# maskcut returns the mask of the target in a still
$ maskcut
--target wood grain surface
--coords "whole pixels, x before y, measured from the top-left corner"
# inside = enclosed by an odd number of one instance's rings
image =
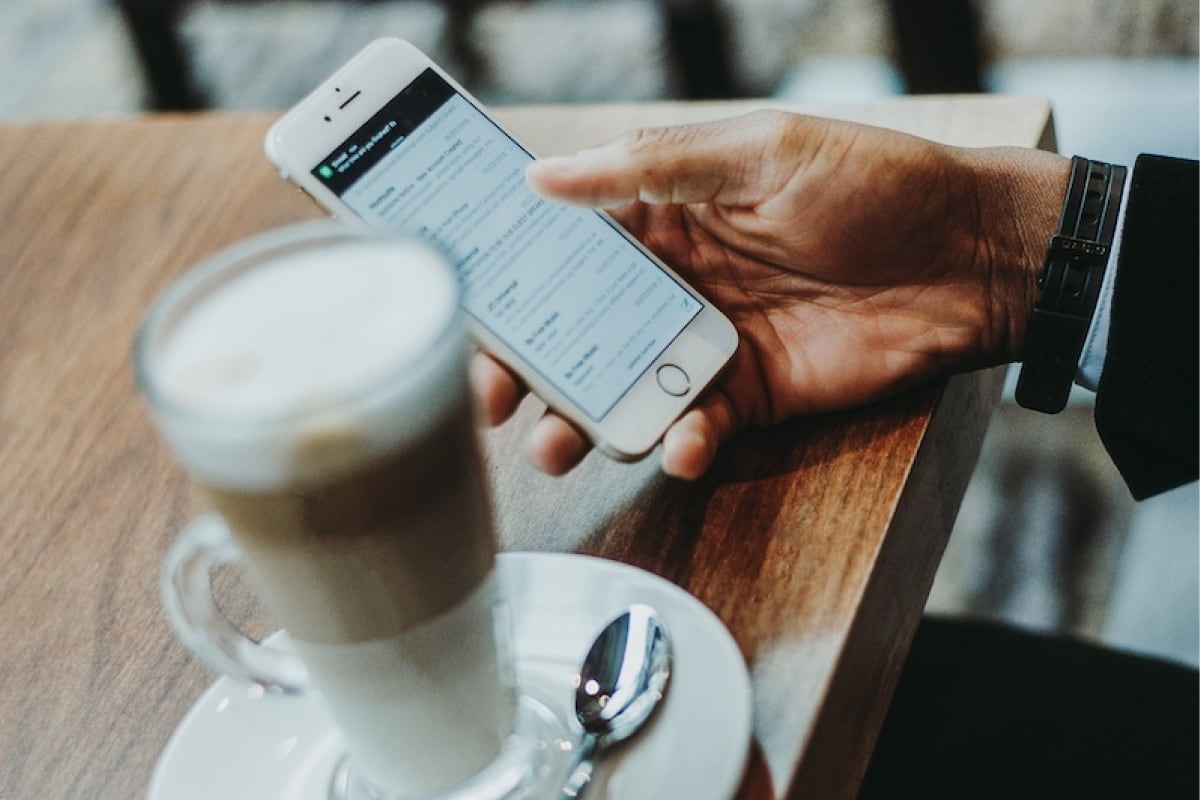
[[[129,351],[141,315],[153,297],[189,266],[228,243],[273,226],[322,215],[306,198],[278,179],[261,154],[261,138],[271,120],[263,116],[200,115],[0,127],[0,520],[0,798],[126,798],[144,796],[155,760],[187,710],[214,678],[176,641],[160,611],[156,582],[169,537],[202,506],[150,425],[135,390]],[[521,439],[540,407],[531,400],[514,422],[486,437],[503,544],[508,549],[582,552],[622,560],[659,573],[699,596],[727,624],[747,660],[754,684],[754,743],[741,798],[853,798],[972,467],[1001,383],[996,372],[970,375],[854,413],[816,417],[744,435],[723,452],[711,474],[692,484],[662,478],[653,460],[623,466],[593,455],[573,475],[557,480],[537,474],[523,461]],[[806,110],[899,128],[959,144],[1053,145],[1048,108],[1042,101],[975,97],[926,99]],[[506,109],[498,113],[535,149],[548,154],[593,144],[637,125],[696,120],[739,112],[754,104],[658,104]],[[260,633],[271,629],[247,589],[234,585],[229,612]]]

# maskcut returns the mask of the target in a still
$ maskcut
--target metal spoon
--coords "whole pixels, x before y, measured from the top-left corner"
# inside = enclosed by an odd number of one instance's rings
[[[646,605],[636,604],[606,625],[592,645],[576,678],[575,715],[584,730],[576,762],[562,790],[562,798],[579,798],[591,780],[596,762],[602,753],[637,733],[654,712],[664,695],[671,671],[671,648],[666,629],[654,609]]]

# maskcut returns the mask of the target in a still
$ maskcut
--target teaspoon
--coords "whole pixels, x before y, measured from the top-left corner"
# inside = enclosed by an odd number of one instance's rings
[[[579,798],[592,778],[596,762],[604,752],[635,735],[657,709],[665,693],[671,670],[671,645],[664,625],[653,608],[636,603],[606,625],[592,645],[576,678],[575,714],[584,731],[576,762],[562,790],[562,798]]]

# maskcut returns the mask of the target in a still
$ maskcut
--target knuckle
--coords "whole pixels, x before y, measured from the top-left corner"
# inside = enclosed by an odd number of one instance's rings
[[[678,127],[671,127],[656,126],[639,128],[628,132],[618,139],[618,144],[627,151],[634,154],[657,150],[663,146],[672,144],[676,140]]]
[[[796,136],[800,135],[800,116],[792,113],[776,110],[762,110],[751,113],[748,123],[753,126],[761,145],[768,148],[775,148],[787,146]]]

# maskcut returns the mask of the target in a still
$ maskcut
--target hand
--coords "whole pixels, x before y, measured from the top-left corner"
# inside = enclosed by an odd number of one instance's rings
[[[730,317],[739,330],[741,345],[728,371],[665,433],[662,464],[666,473],[690,479],[704,473],[722,442],[744,426],[773,424],[793,416],[862,405],[938,377],[1018,358],[1047,241],[1056,226],[1069,170],[1069,160],[1047,153],[1013,148],[961,149],[882,129],[776,112],[762,112],[709,124],[637,131],[603,147],[532,164],[526,175],[534,189],[557,200],[615,209],[614,216]],[[553,475],[568,471],[588,452],[585,438],[558,415],[548,414],[535,426],[528,448],[534,464]],[[496,425],[513,412],[525,390],[500,365],[481,355],[471,372],[487,421]]]

